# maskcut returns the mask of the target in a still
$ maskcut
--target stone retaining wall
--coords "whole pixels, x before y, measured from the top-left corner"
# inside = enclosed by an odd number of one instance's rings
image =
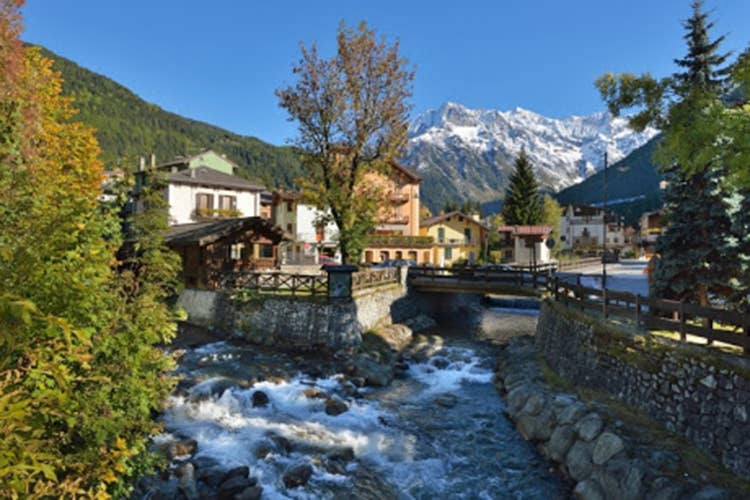
[[[626,403],[643,411],[670,430],[685,437],[737,474],[747,476],[750,472],[750,362],[740,356],[721,353],[714,349],[682,344],[650,335],[632,333],[608,323],[590,318],[556,303],[547,301],[543,304],[537,325],[536,344],[549,366],[562,377],[576,385],[607,392]]]

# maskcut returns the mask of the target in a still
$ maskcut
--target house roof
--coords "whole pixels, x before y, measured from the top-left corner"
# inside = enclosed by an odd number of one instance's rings
[[[259,217],[246,217],[244,218],[234,218],[175,225],[170,227],[164,236],[166,242],[171,246],[188,246],[193,245],[204,246],[237,233],[252,230],[274,242],[280,242],[284,236],[282,231],[266,220]]]
[[[237,169],[241,168],[234,162],[225,156],[227,155],[220,154],[210,149],[206,149],[196,154],[188,156],[179,156],[174,159],[167,162],[161,163],[157,165],[157,168],[170,167],[172,166],[185,165],[189,164],[192,160],[200,156],[210,153],[220,157],[227,162]]]
[[[391,167],[399,172],[404,175],[412,181],[417,183],[421,182],[421,178],[412,170],[402,165],[395,161],[390,162]]]
[[[300,192],[292,191],[284,191],[280,190],[273,193],[274,204],[280,200],[283,201],[295,201],[299,200],[303,197]]]
[[[518,226],[520,225],[512,226],[506,225],[498,227],[498,232],[509,232],[515,236],[547,236],[552,232],[553,228],[549,226],[536,225],[532,226]]]
[[[430,227],[434,225],[444,221],[454,216],[457,216],[482,227],[483,228],[487,229],[490,227],[461,212],[457,211],[453,211],[448,213],[420,220],[420,227]]]
[[[197,167],[176,172],[169,175],[168,179],[170,183],[195,185],[199,185],[257,192],[265,190],[264,186],[256,184],[243,178],[222,173],[207,167]]]

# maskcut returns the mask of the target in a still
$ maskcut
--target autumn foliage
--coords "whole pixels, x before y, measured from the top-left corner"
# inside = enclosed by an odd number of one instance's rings
[[[145,448],[147,435],[158,430],[150,417],[171,388],[165,373],[171,362],[154,346],[172,337],[173,321],[164,301],[172,283],[175,263],[156,241],[140,254],[142,274],[124,273],[115,255],[123,241],[117,207],[100,201],[103,169],[93,131],[75,120],[72,100],[61,95],[61,77],[36,48],[26,48],[19,42],[21,0],[0,0],[0,284],[0,498],[62,497],[123,495],[129,479],[149,465]]]

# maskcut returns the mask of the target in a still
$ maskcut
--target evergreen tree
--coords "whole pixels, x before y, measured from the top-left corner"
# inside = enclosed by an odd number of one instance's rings
[[[665,191],[668,224],[657,245],[658,259],[651,290],[655,295],[694,301],[706,306],[712,293],[724,295],[729,293],[728,284],[737,271],[731,232],[728,200],[731,194],[726,185],[726,168],[716,149],[717,138],[721,135],[721,118],[726,110],[721,99],[725,84],[726,68],[719,67],[726,61],[727,55],[718,52],[722,37],[712,41],[709,36],[711,25],[702,9],[702,2],[697,1],[692,4],[693,14],[684,24],[688,52],[684,58],[675,61],[684,71],[658,81],[649,75],[604,75],[597,80],[597,85],[610,110],[616,115],[623,108],[640,107],[640,111],[629,120],[636,130],[654,124],[664,131],[655,157],[669,183]]]
[[[515,168],[506,191],[502,212],[506,224],[513,225],[536,225],[542,222],[542,199],[539,193],[539,187],[526,152],[522,150],[515,162]]]

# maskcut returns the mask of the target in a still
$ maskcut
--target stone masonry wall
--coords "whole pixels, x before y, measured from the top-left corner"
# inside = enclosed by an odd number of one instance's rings
[[[646,334],[635,334],[598,320],[592,319],[556,303],[544,302],[537,325],[536,344],[549,366],[562,377],[577,385],[609,393],[628,404],[643,411],[672,431],[686,437],[698,447],[706,451],[735,473],[746,476],[750,473],[750,362],[740,356],[722,353],[702,346],[687,345]]]

